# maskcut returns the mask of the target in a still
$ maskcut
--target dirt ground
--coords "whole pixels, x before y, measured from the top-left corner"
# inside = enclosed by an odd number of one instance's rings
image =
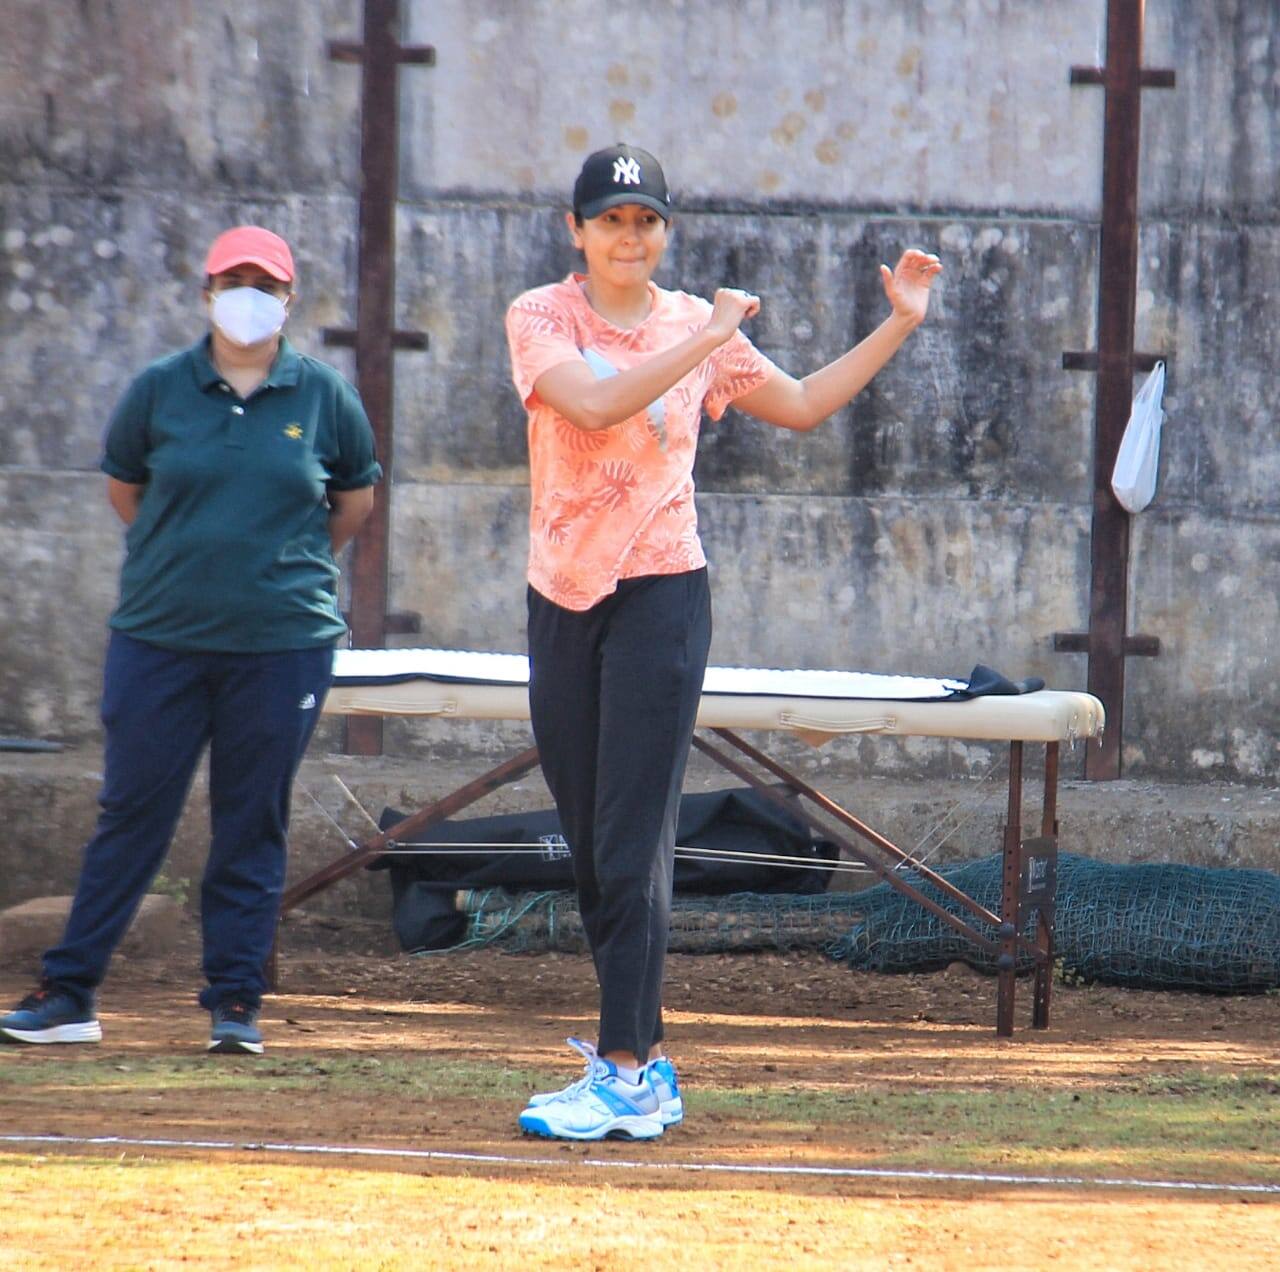
[[[50,1048],[0,1047],[0,1120],[7,1134],[199,1139],[424,1149],[518,1160],[482,1168],[501,1176],[515,1168],[521,1182],[564,1182],[564,1170],[590,1163],[823,1166],[872,1168],[894,1160],[891,1143],[868,1143],[864,1125],[841,1119],[737,1119],[721,1100],[699,1109],[699,1091],[864,1092],[1033,1091],[1049,1102],[1086,1091],[1125,1091],[1149,1074],[1264,1072],[1280,1058],[1280,998],[1160,994],[1055,985],[1051,1029],[1031,1032],[1029,983],[1020,982],[1016,1035],[1008,1041],[994,1035],[995,983],[959,965],[930,976],[859,976],[819,955],[673,956],[668,964],[668,1040],[687,1092],[688,1117],[656,1144],[566,1144],[524,1138],[515,1126],[523,1092],[505,1088],[489,1099],[405,1089],[404,1098],[329,1097],[291,1082],[302,1059],[316,1075],[352,1056],[373,1067],[451,1060],[462,1070],[500,1057],[513,1069],[568,1082],[578,1070],[563,1038],[593,1035],[596,993],[588,959],[569,955],[516,956],[487,951],[431,957],[396,956],[376,930],[336,933],[329,923],[302,920],[285,929],[279,992],[264,1005],[265,1057],[207,1058],[257,1075],[251,1101],[210,1087],[168,1097],[144,1083],[96,1083],[52,1094],[37,1079]],[[194,1004],[199,952],[190,940],[172,959],[117,961],[98,1002],[105,1036],[100,1047],[57,1048],[58,1061],[117,1068],[203,1052],[208,1018]],[[1266,1231],[1280,1235],[1280,1196],[1254,1197],[1247,1217],[1234,1197],[1147,1197],[1141,1203],[1163,1218],[1150,1224],[1150,1248],[1111,1266],[1215,1266],[1231,1250],[1234,1268],[1265,1267]],[[806,1176],[761,1176],[752,1186],[795,1198],[922,1196],[987,1206],[993,1184]],[[1105,1160],[1083,1167],[1068,1153],[1037,1160],[1012,1145],[995,1167],[1013,1174],[1108,1175]],[[1088,1249],[1088,1224],[1099,1224],[1098,1242],[1114,1237],[1115,1212],[1095,1201],[1068,1204],[1080,1250]],[[1171,1158],[1164,1177],[1228,1180],[1238,1175],[1238,1163]],[[1280,1144],[1258,1143],[1251,1177],[1280,1182]],[[681,1195],[726,1188],[738,1182],[710,1172],[680,1177]],[[476,1173],[476,1162],[438,1160],[410,1168],[440,1175]],[[0,1002],[16,1001],[30,984],[8,967],[0,975]],[[1044,1211],[1046,1248],[1063,1237],[1061,1205]],[[955,1129],[939,1125],[937,1164],[946,1170]],[[1177,1203],[1188,1225],[1184,1234],[1161,1226]],[[1202,1262],[1162,1263],[1159,1251],[1172,1249]],[[411,1169],[403,1162],[365,1160],[361,1169]],[[1038,1223],[1023,1191],[1021,1225]]]

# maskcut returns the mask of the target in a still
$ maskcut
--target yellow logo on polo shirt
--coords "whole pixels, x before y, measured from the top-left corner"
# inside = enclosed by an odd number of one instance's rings
[[[305,430],[297,423],[291,423],[285,427],[283,431],[285,436],[293,440],[301,439]]]

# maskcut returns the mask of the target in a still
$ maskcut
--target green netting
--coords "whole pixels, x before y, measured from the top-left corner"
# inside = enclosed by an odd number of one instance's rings
[[[1113,865],[1070,854],[1059,855],[1055,952],[1067,980],[1148,988],[1259,992],[1280,987],[1280,875],[1260,870],[1216,869],[1178,865]],[[669,950],[687,953],[808,949],[826,952],[858,969],[892,972],[923,971],[960,961],[987,972],[995,971],[995,957],[884,883],[862,892],[806,896],[741,893],[718,897],[678,896],[674,900]],[[464,947],[491,945],[513,952],[585,951],[586,943],[574,895],[566,892],[513,893],[490,889],[459,894],[459,904],[469,917]],[[939,872],[956,887],[992,912],[999,912],[1002,859],[996,854]],[[942,907],[994,936],[967,910],[913,871],[905,876]],[[1023,955],[1018,969],[1029,970],[1030,955]],[[1029,914],[1025,931],[1030,936],[1036,915]]]
[[[1071,854],[1059,854],[1055,951],[1067,980],[1147,988],[1258,992],[1280,987],[1280,875],[1261,870],[1215,869],[1173,864],[1114,865]],[[839,953],[855,968],[882,971],[920,971],[960,961],[985,971],[995,971],[994,958],[927,911],[883,883],[859,895],[860,913]],[[997,854],[938,873],[992,912],[999,912],[1002,860]],[[950,912],[968,918],[968,911],[923,879],[909,876],[922,892]],[[1019,961],[1023,971],[1031,964],[1028,955]],[[1026,931],[1029,936],[1035,916],[1029,915]]]
[[[809,949],[833,952],[844,940],[860,909],[856,895],[844,893],[809,895],[740,893],[714,897],[675,895],[668,950],[681,953]],[[575,895],[567,891],[513,894],[497,888],[458,893],[458,905],[468,916],[467,933],[461,947],[496,946],[510,952],[560,951],[585,953],[587,946]]]

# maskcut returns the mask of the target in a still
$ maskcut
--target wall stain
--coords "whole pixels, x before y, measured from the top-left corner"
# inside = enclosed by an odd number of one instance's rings
[[[771,132],[771,138],[779,145],[791,145],[803,131],[806,125],[806,121],[803,116],[796,112],[788,112],[779,123]]]
[[[824,138],[815,148],[815,157],[822,163],[826,165],[833,165],[838,163],[840,159],[840,151],[836,142],[830,138]]]
[[[737,112],[738,104],[735,96],[732,92],[724,91],[717,94],[713,99],[711,105],[713,114],[719,118],[729,118]]]

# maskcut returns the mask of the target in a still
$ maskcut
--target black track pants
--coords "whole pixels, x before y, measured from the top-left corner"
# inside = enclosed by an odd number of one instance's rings
[[[652,1045],[662,1039],[661,995],[671,904],[676,816],[711,638],[710,600],[706,569],[686,573],[623,579],[614,593],[583,613],[566,609],[528,589],[531,717],[542,765],[572,856],[581,912],[602,992],[598,1050],[633,1052],[643,1063]]]

